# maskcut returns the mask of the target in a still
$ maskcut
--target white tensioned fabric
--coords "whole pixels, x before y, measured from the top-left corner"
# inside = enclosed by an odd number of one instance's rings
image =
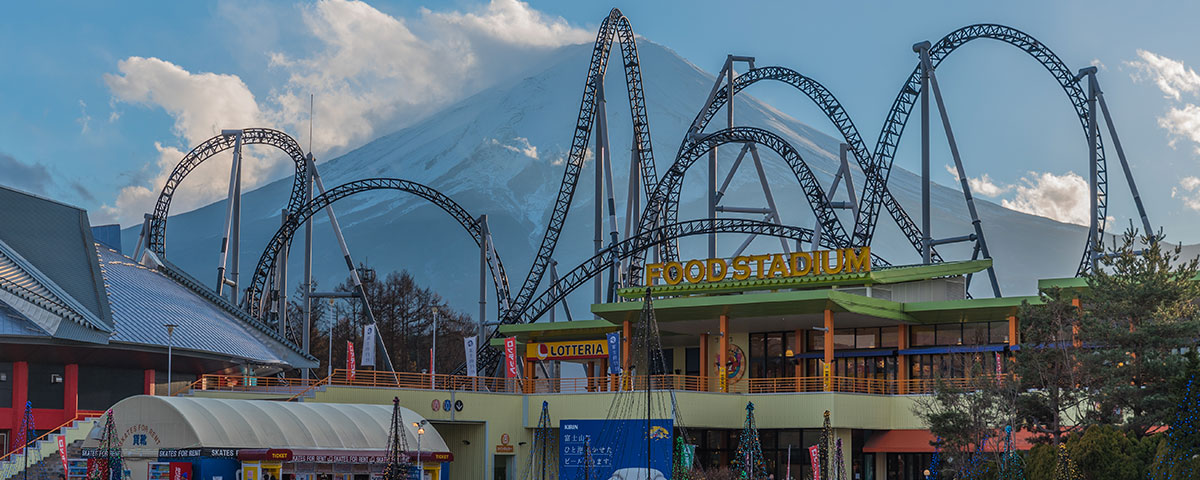
[[[122,439],[122,450],[169,448],[284,448],[302,450],[336,450],[359,451],[386,450],[392,410],[391,406],[377,405],[287,402],[252,400],[148,396],[142,395],[124,399],[112,407],[118,432],[154,430],[154,437],[138,444],[127,435]],[[420,447],[425,452],[449,452],[446,443],[433,426],[426,424]],[[422,421],[423,417],[411,410],[401,407],[408,444],[415,449],[418,435],[411,423]]]

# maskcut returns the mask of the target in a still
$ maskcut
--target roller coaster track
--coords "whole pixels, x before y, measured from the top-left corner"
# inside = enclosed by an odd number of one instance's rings
[[[300,205],[275,234],[264,249],[247,290],[246,303],[251,315],[262,316],[258,310],[268,277],[275,267],[275,263],[281,249],[290,243],[297,229],[313,216],[338,200],[365,192],[379,190],[391,190],[411,193],[426,200],[440,208],[456,220],[471,236],[478,246],[485,241],[480,223],[462,207],[447,196],[423,184],[395,178],[369,178],[354,181],[333,187],[306,204]],[[498,301],[498,308],[507,303],[509,296],[509,287],[506,273],[497,251],[494,258],[488,259],[493,272],[493,281]]]
[[[658,176],[655,168],[638,55],[633,31],[628,20],[615,7],[601,24],[593,50],[570,151],[566,161],[566,167],[558,195],[540,247],[524,283],[513,300],[511,312],[519,312],[529,303],[547,270],[566,219],[575,189],[579,179],[597,111],[597,93],[606,71],[610,50],[615,36],[620,44],[632,119],[634,140],[644,191],[648,193],[654,190]]]
[[[760,81],[776,81],[789,85],[802,92],[819,108],[838,130],[843,140],[850,148],[860,168],[867,177],[867,182],[882,182],[878,189],[880,199],[917,252],[921,252],[921,233],[918,227],[899,203],[893,198],[884,181],[877,173],[871,154],[848,113],[832,93],[817,81],[786,67],[768,66],[750,70],[736,77],[733,83],[734,95]],[[692,124],[692,130],[684,138],[680,146],[678,156],[682,154],[695,140],[695,136],[704,130],[713,117],[725,106],[729,96],[728,89],[723,88],[718,90],[709,106],[698,113]],[[678,203],[672,203],[667,206],[666,223],[677,222]],[[943,261],[935,249],[930,250],[935,263]],[[854,241],[860,241],[856,234]],[[855,225],[856,233],[859,227]]]
[[[673,165],[664,173],[646,206],[639,227],[639,232],[649,231],[660,222],[660,212],[666,213],[671,207],[678,205],[685,173],[698,159],[712,149],[725,144],[750,142],[767,147],[777,153],[789,165],[799,182],[812,209],[825,232],[829,233],[831,247],[839,248],[852,246],[850,239],[816,178],[796,149],[775,133],[756,127],[735,127],[717,131],[695,140],[682,150]],[[644,259],[643,250],[630,261],[630,279],[637,279]]]
[[[875,176],[869,176],[862,195],[859,222],[855,225],[854,242],[858,245],[869,245],[872,239],[880,206],[885,203],[886,187],[898,145],[907,121],[921,92],[922,67],[919,62],[894,101],[877,141],[873,158]],[[992,39],[1012,45],[1030,55],[1055,77],[1074,107],[1088,142],[1092,141],[1088,132],[1089,107],[1087,94],[1075,79],[1075,74],[1050,49],[1030,35],[1007,26],[992,24],[975,24],[955,30],[938,41],[929,51],[930,60],[935,69],[947,56],[961,46],[975,39]],[[1096,217],[1099,238],[1103,237],[1107,207],[1107,179],[1106,162],[1101,138],[1098,134],[1095,138],[1097,155],[1097,210],[1091,213]],[[1090,267],[1091,246],[1094,239],[1088,238],[1078,270],[1080,275]],[[912,233],[905,231],[911,241]]]
[[[175,192],[186,176],[202,163],[217,154],[234,147],[236,137],[232,135],[219,135],[206,140],[186,154],[169,176],[157,201],[151,218],[148,239],[148,249],[165,259],[166,251],[166,223],[168,218],[170,205]],[[281,131],[265,128],[250,128],[242,130],[241,140],[244,145],[257,144],[273,146],[287,154],[296,164],[293,187],[287,206],[289,212],[295,212],[304,201],[304,189],[307,176],[307,166],[305,155],[300,146],[292,137]]]

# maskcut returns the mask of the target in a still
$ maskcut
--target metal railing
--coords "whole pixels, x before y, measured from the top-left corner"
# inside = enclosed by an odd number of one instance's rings
[[[32,440],[27,442],[23,445],[17,446],[11,451],[0,457],[0,463],[12,460],[14,455],[19,455],[23,454],[25,449],[38,444],[38,442],[45,440],[52,435],[59,433],[63,429],[71,425],[78,420],[83,420],[89,418],[102,416],[105,412],[103,411],[78,411],[76,415],[66,422],[51,429],[42,435]]]
[[[912,379],[903,380],[837,376],[790,377],[734,379],[722,386],[718,378],[688,375],[619,376],[563,378],[507,378],[367,370],[357,370],[352,374],[347,369],[337,369],[331,376],[321,379],[310,379],[267,377],[250,377],[238,375],[205,375],[192,384],[193,389],[209,391],[256,392],[282,391],[293,395],[288,400],[295,400],[321,387],[336,386],[464,391],[519,394],[552,393],[599,393],[626,390],[645,390],[648,381],[653,390],[663,390],[750,394],[811,393],[825,392],[885,395],[931,394],[939,385],[962,389],[974,388],[984,382],[994,382],[999,377],[989,376],[968,378]]]

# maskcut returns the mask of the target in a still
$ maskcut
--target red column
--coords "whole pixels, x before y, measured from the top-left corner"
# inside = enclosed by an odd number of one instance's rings
[[[64,374],[64,397],[63,401],[64,409],[64,422],[75,418],[78,412],[78,364],[66,364]]]
[[[18,433],[22,427],[22,422],[25,409],[25,405],[28,399],[28,362],[14,362],[12,380],[13,384],[12,405],[12,423],[11,436],[9,441],[10,447],[10,451],[15,450],[17,446],[15,441]]]
[[[155,370],[151,369],[144,370],[144,395],[155,395]]]

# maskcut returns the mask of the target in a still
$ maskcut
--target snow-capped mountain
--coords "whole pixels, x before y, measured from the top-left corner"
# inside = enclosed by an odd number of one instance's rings
[[[317,159],[326,187],[365,177],[398,177],[426,184],[452,197],[474,215],[486,214],[515,292],[523,281],[544,232],[561,181],[591,50],[590,44],[560,48],[526,78],[505,82],[461,101],[408,128],[386,135],[335,159]],[[342,200],[334,205],[356,262],[365,262],[382,272],[405,269],[446,297],[453,307],[473,315],[478,310],[478,249],[459,225],[441,210],[409,194],[376,190]],[[1005,209],[988,201],[977,201],[1004,294],[1032,294],[1038,278],[1073,276],[1087,229]],[[643,40],[639,48],[655,155],[660,175],[672,163],[682,136],[712,87],[712,77],[664,47]],[[747,95],[737,96],[737,124],[763,127],[778,133],[795,147],[827,188],[838,166],[839,141],[824,132],[836,132],[826,120],[814,117],[812,127]],[[225,208],[223,201],[172,217],[168,223],[167,258],[203,281],[214,280]],[[244,194],[242,278],[248,280],[262,248],[280,224],[279,215],[292,185],[287,177]],[[623,226],[631,130],[618,51],[615,47],[608,79],[608,110],[619,223]],[[590,159],[583,172],[555,257],[563,273],[593,254],[593,171]],[[792,171],[776,155],[764,150],[764,166],[785,223],[812,227],[813,216]],[[316,216],[314,266],[319,285],[326,287],[345,279],[345,267],[324,214]],[[958,190],[934,186],[934,225],[937,238],[971,233],[967,212]],[[883,210],[872,250],[897,264],[915,263],[920,259]],[[765,206],[752,164],[746,161],[727,192],[725,205]],[[686,177],[679,219],[703,218],[706,170],[703,160]],[[919,213],[919,177],[896,167],[891,176],[889,188],[915,219]],[[591,287],[577,290],[570,299],[576,317],[585,315],[591,298]],[[705,257],[704,238],[683,240],[684,257]],[[945,259],[969,259],[969,244],[939,247]],[[748,251],[775,252],[782,248],[776,239],[757,239]],[[744,238],[727,235],[719,238],[721,254],[730,254]],[[722,177],[735,157],[736,146],[721,148]],[[990,296],[985,277],[977,277],[971,290],[978,296]],[[124,245],[136,244],[138,227],[125,229]],[[293,288],[300,278],[299,254],[291,261]],[[495,315],[495,301],[489,280],[488,317]],[[298,234],[292,250],[298,253],[303,237]],[[873,142],[875,132],[862,131],[863,138]],[[850,112],[859,118],[879,112]],[[861,192],[862,178],[858,171],[855,184]],[[709,132],[725,123],[715,119]]]

